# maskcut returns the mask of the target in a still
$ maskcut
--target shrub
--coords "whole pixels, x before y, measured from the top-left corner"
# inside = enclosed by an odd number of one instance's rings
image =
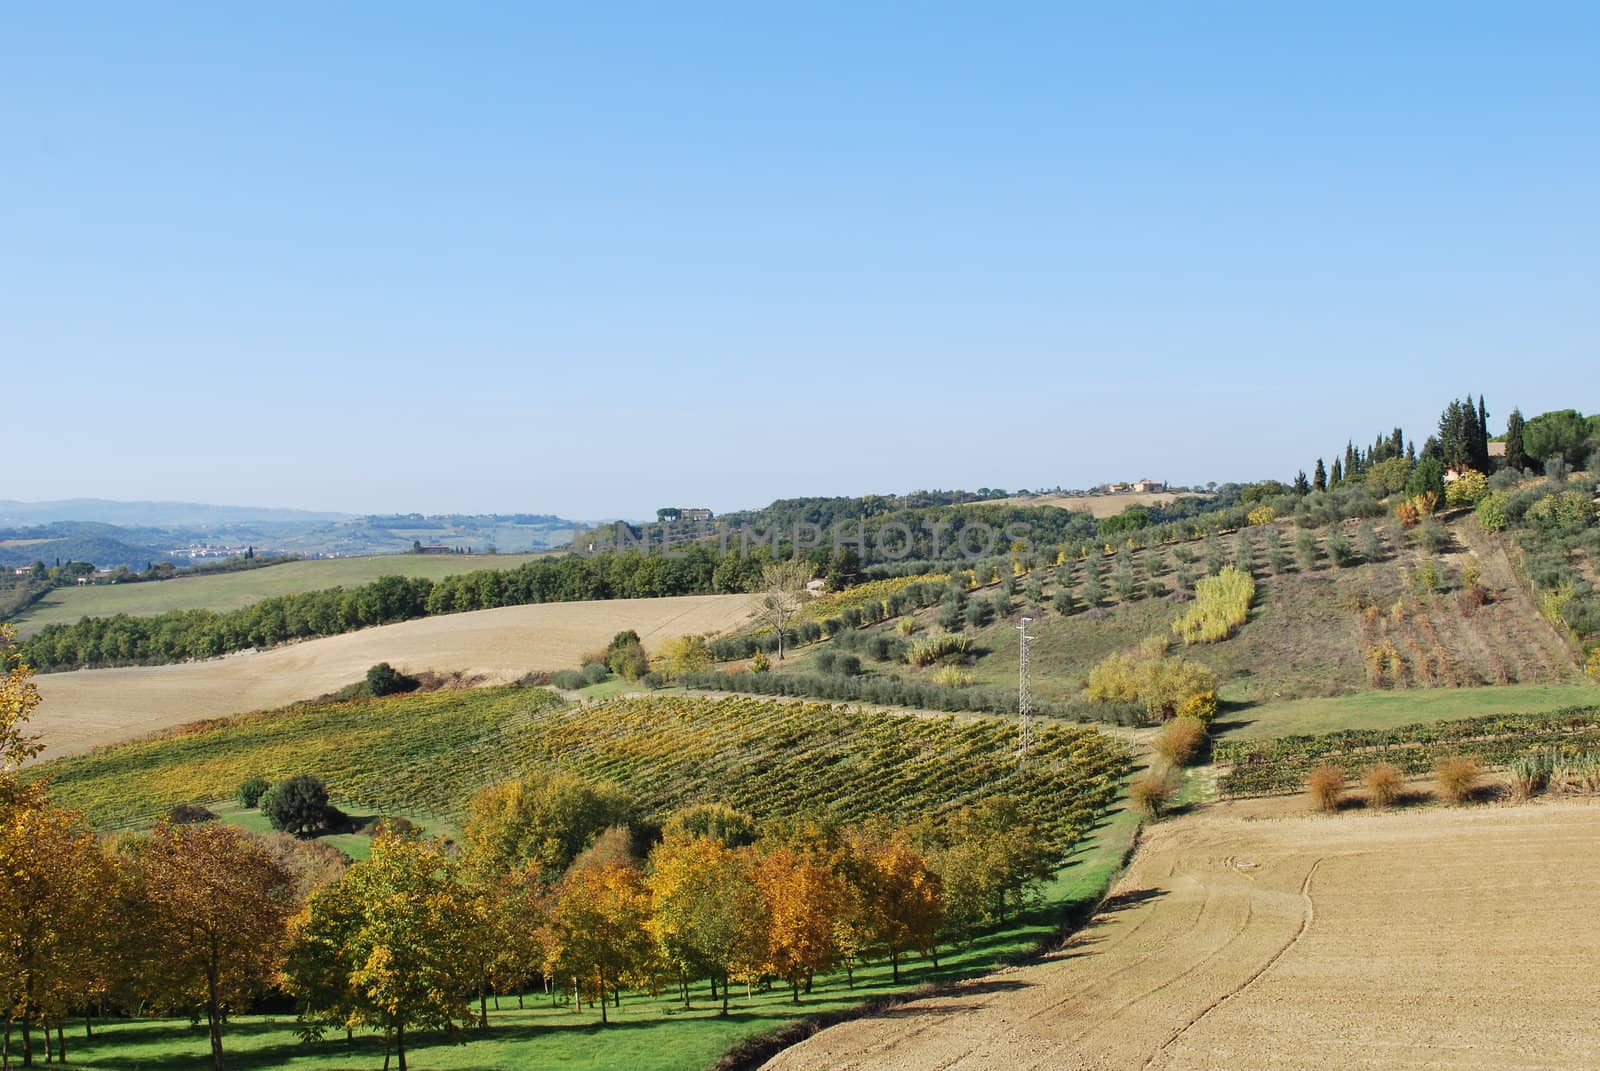
[[[1445,498],[1447,505],[1454,506],[1474,505],[1484,498],[1487,491],[1487,477],[1482,473],[1472,469],[1466,469],[1453,481],[1446,485]]]
[[[1403,776],[1399,768],[1390,763],[1382,762],[1370,768],[1363,777],[1363,783],[1366,789],[1369,805],[1376,808],[1384,808],[1394,805],[1399,799],[1403,789]]]
[[[1453,756],[1440,759],[1435,766],[1435,775],[1441,794],[1451,802],[1458,804],[1468,802],[1472,796],[1482,772],[1478,762],[1468,757]]]
[[[1157,737],[1153,745],[1155,752],[1175,766],[1187,766],[1204,752],[1208,739],[1206,725],[1196,717],[1179,717],[1168,724]]]
[[[258,775],[247,778],[239,784],[237,791],[237,799],[240,806],[249,809],[257,808],[261,798],[270,787],[270,783],[264,778]]]
[[[752,673],[763,674],[769,672],[771,667],[770,659],[765,651],[759,650],[754,655],[750,664],[750,669]]]
[[[1356,555],[1352,544],[1348,537],[1341,532],[1336,531],[1329,534],[1324,543],[1329,560],[1336,566],[1341,568],[1349,566],[1355,561]]]
[[[1250,575],[1230,566],[1222,569],[1217,575],[1200,580],[1196,586],[1196,603],[1173,623],[1173,632],[1182,636],[1186,644],[1217,642],[1225,639],[1246,620],[1255,592],[1255,584]]]
[[[1276,510],[1271,505],[1262,505],[1251,510],[1247,516],[1248,523],[1253,526],[1266,525],[1275,520],[1277,516]]]
[[[1345,771],[1340,766],[1330,763],[1324,763],[1313,770],[1307,779],[1307,790],[1315,807],[1323,812],[1333,812],[1337,810],[1342,799],[1346,781]]]
[[[915,666],[928,666],[940,662],[952,663],[964,661],[973,651],[973,642],[969,636],[954,634],[942,634],[932,636],[913,645],[907,656],[908,662]]]
[[[1138,680],[1138,667],[1134,659],[1125,654],[1113,652],[1091,669],[1085,695],[1091,700],[1099,702],[1133,702],[1139,697]]]
[[[955,666],[943,666],[936,671],[933,676],[934,682],[943,687],[958,688],[966,688],[972,686],[975,682],[975,676]]]
[[[585,686],[587,682],[582,673],[576,670],[564,670],[551,674],[550,683],[557,688],[567,690],[577,690]]]
[[[837,672],[841,675],[849,677],[857,676],[861,673],[862,665],[860,658],[853,654],[846,654],[839,657],[836,668]]]
[[[311,775],[302,774],[277,783],[259,798],[260,809],[275,830],[301,835],[316,829],[326,823],[329,809],[327,788],[321,780]]]
[[[416,679],[402,673],[386,662],[381,662],[370,667],[366,674],[366,689],[372,696],[380,697],[412,691],[418,686]]]
[[[899,619],[896,624],[896,629],[901,636],[909,637],[917,629],[917,622],[915,616],[904,616]]]
[[[1129,802],[1134,809],[1148,818],[1157,819],[1166,811],[1176,791],[1174,780],[1169,773],[1151,771],[1133,782],[1129,788]]]
[[[202,804],[190,802],[176,804],[170,808],[167,818],[172,824],[197,824],[217,820],[217,815]]]
[[[1548,786],[1556,763],[1556,755],[1549,751],[1538,751],[1516,757],[1508,766],[1513,794],[1517,799],[1527,801]]]
[[[593,685],[605,681],[611,674],[610,667],[604,662],[591,662],[583,666],[581,673],[586,685]]]

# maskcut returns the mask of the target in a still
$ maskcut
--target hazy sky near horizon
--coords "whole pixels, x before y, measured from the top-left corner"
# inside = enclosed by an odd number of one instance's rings
[[[664,504],[741,508],[784,496],[946,487],[1079,485],[1148,475],[1176,482],[1279,477],[1398,423],[1421,439],[1451,396],[1483,391],[1497,431],[1508,409],[1600,408],[1600,12],[1594,4],[725,4],[386,4],[13,5],[0,12],[0,339],[9,451],[0,498],[158,498],[341,510],[512,511],[641,516]]]

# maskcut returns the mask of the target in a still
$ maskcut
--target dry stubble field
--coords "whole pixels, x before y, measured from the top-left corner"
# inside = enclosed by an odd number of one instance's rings
[[[771,1061],[772,1069],[1194,1069],[1374,1068],[1517,1069],[1600,1067],[1600,973],[1600,932],[1593,906],[1600,897],[1600,804],[1567,802],[1321,817],[1305,815],[1301,798],[1223,804],[1152,828],[1106,911],[1064,948],[1040,962],[980,979],[944,995],[826,1030]]]
[[[619,630],[635,629],[649,649],[677,635],[726,631],[748,621],[751,600],[745,595],[709,595],[645,599],[536,604],[432,617],[197,663],[48,674],[36,678],[43,701],[32,723],[47,745],[46,758],[70,754],[203,718],[273,707],[331,692],[360,679],[374,662],[388,661],[405,672],[459,671],[495,684],[518,679],[530,671],[575,668],[582,654],[600,648]]]

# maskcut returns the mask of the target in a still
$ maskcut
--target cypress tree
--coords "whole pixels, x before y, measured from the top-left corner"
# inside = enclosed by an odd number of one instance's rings
[[[1519,473],[1527,467],[1527,458],[1523,442],[1523,431],[1524,421],[1519,409],[1514,408],[1507,419],[1506,432],[1506,446],[1505,463],[1506,467]]]
[[[1489,467],[1488,442],[1489,436],[1487,420],[1488,416],[1483,395],[1479,393],[1476,417],[1476,449],[1479,471],[1487,471]]]
[[[1336,487],[1341,484],[1344,478],[1344,472],[1341,460],[1336,457],[1332,467],[1329,483],[1332,486]]]
[[[1317,491],[1321,492],[1327,490],[1327,476],[1324,464],[1323,459],[1319,458],[1316,463],[1314,471],[1313,482],[1313,488]]]
[[[1309,493],[1311,489],[1310,483],[1304,470],[1299,470],[1293,484],[1294,493],[1298,496],[1303,497]]]

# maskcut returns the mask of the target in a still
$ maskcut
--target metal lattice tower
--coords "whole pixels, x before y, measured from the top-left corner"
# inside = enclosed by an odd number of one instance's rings
[[[1032,697],[1030,671],[1030,642],[1034,637],[1027,631],[1032,618],[1024,616],[1019,621],[1019,668],[1018,707],[1019,711],[1017,755],[1024,757],[1032,744],[1032,728],[1031,721]]]

